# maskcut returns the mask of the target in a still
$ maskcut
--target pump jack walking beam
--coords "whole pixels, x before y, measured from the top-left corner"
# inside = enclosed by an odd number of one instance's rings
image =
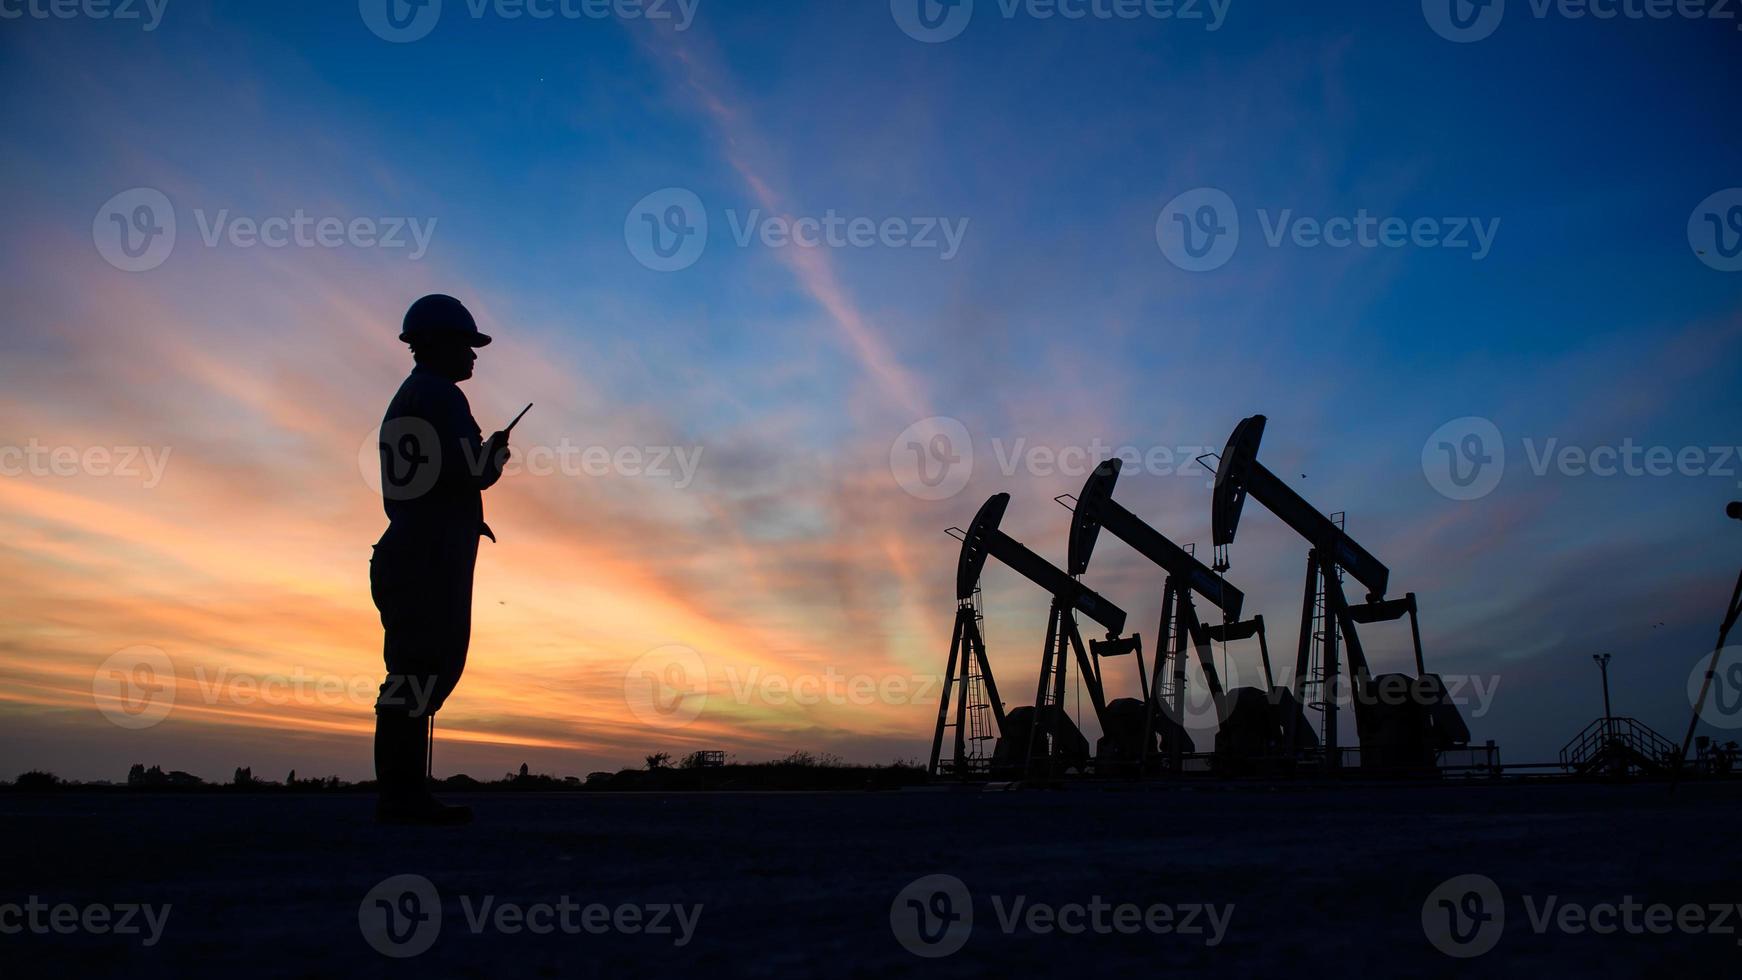
[[[1144,693],[1147,706],[1145,733],[1153,730],[1164,660],[1171,654],[1174,661],[1174,703],[1171,709],[1174,720],[1182,725],[1186,643],[1193,645],[1221,721],[1224,703],[1223,688],[1209,649],[1212,640],[1259,638],[1268,683],[1270,679],[1270,665],[1261,617],[1241,623],[1238,619],[1244,604],[1244,594],[1199,560],[1111,497],[1123,463],[1118,457],[1103,461],[1090,476],[1074,503],[1068,566],[1073,576],[1085,573],[1102,529],[1119,538],[1167,573],[1164,588],[1161,633],[1163,644],[1155,662],[1155,672]],[[1192,597],[1195,593],[1220,611],[1223,625],[1206,627],[1198,618]],[[1174,764],[1179,764],[1179,742],[1174,740]],[[1172,645],[1167,645],[1171,628]]]
[[[1382,601],[1389,582],[1389,569],[1328,518],[1285,484],[1255,458],[1267,419],[1261,414],[1243,420],[1234,431],[1218,463],[1212,512],[1214,546],[1221,548],[1233,542],[1247,495],[1255,498],[1343,570],[1368,587],[1368,601]]]
[[[1214,571],[1112,498],[1112,493],[1122,467],[1122,461],[1116,457],[1101,462],[1090,476],[1074,506],[1070,541],[1069,568],[1073,575],[1085,574],[1100,532],[1104,528],[1221,610],[1226,620],[1238,620],[1244,601],[1243,593],[1227,583]]]
[[[1106,628],[1109,638],[1117,638],[1124,630],[1126,615],[1124,611],[997,528],[1009,503],[1008,493],[999,493],[987,501],[964,536],[958,567],[958,600],[969,598],[988,557],[994,557],[1049,593],[1066,608],[1085,614]]]
[[[1218,462],[1212,510],[1213,544],[1218,550],[1217,569],[1229,567],[1221,553],[1235,538],[1246,497],[1252,496],[1310,543],[1299,648],[1294,682],[1297,701],[1302,701],[1310,654],[1315,599],[1321,587],[1325,597],[1324,660],[1324,758],[1327,769],[1339,766],[1336,689],[1340,670],[1339,640],[1347,649],[1349,671],[1359,697],[1366,695],[1370,672],[1355,625],[1409,618],[1418,674],[1426,672],[1421,646],[1415,593],[1387,601],[1390,570],[1332,520],[1283,483],[1256,458],[1267,420],[1264,415],[1253,415],[1238,424]],[[1341,577],[1345,572],[1368,588],[1366,603],[1350,604],[1342,590]]]

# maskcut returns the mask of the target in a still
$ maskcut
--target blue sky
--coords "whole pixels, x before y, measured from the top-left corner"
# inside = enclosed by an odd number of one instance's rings
[[[529,755],[563,771],[631,761],[671,740],[765,756],[814,745],[871,760],[922,753],[933,708],[915,702],[855,713],[732,704],[706,732],[642,732],[607,702],[626,661],[662,643],[696,646],[714,666],[753,662],[791,675],[831,664],[877,676],[942,669],[955,545],[940,533],[998,490],[1013,493],[1009,529],[1043,554],[1062,557],[1066,516],[1049,498],[1077,489],[1081,476],[999,468],[998,449],[1025,446],[1217,447],[1243,415],[1270,416],[1264,456],[1392,567],[1394,591],[1419,593],[1430,668],[1500,678],[1495,703],[1472,727],[1516,759],[1547,757],[1597,712],[1589,653],[1612,649],[1622,710],[1679,736],[1688,674],[1709,643],[1739,552],[1721,504],[1742,494],[1738,475],[1603,477],[1531,472],[1541,446],[1736,446],[1742,275],[1703,263],[1688,239],[1689,216],[1711,195],[1742,184],[1742,133],[1733,122],[1742,40],[1733,20],[1575,20],[1514,0],[1492,37],[1456,44],[1433,32],[1420,5],[1239,3],[1214,32],[1181,20],[1042,20],[981,0],[960,37],[928,45],[903,34],[887,3],[708,3],[685,31],[641,19],[511,20],[449,0],[427,38],[395,45],[370,32],[355,4],[170,2],[155,31],[115,21],[23,19],[0,22],[6,102],[3,360],[10,442],[166,444],[181,460],[152,492],[93,480],[8,477],[17,510],[4,667],[18,693],[0,709],[15,769],[42,754],[72,775],[104,775],[128,750],[81,692],[96,660],[138,642],[169,649],[178,668],[240,656],[221,630],[137,617],[139,569],[218,601],[241,632],[317,598],[333,618],[286,650],[249,649],[256,670],[372,671],[373,623],[347,552],[367,547],[380,519],[350,460],[403,368],[391,325],[412,297],[439,288],[472,303],[505,342],[487,352],[469,394],[484,424],[535,399],[528,440],[704,447],[695,486],[532,479],[497,492],[511,542],[479,574],[482,589],[550,595],[481,622],[479,648],[502,650],[453,707],[478,770]],[[365,759],[340,711],[316,742],[285,749],[280,733],[307,720],[289,710],[180,712],[151,734],[165,753],[213,768],[310,753],[350,775]],[[426,257],[379,249],[203,247],[197,223],[219,212],[258,219],[294,211],[435,221]],[[739,247],[730,229],[751,214],[958,222],[961,249]],[[1476,222],[1494,229],[1491,249],[1270,247],[1263,231],[1282,215]],[[180,237],[161,268],[123,273],[93,248],[92,215],[133,187],[157,188],[174,204]],[[1292,633],[1304,547],[1268,515],[1250,514],[1230,573],[1279,634]],[[1423,446],[1443,423],[1469,415],[1492,421],[1508,453],[1500,484],[1480,500],[1448,500],[1424,476]],[[1157,245],[1157,219],[1175,196],[1203,186],[1227,193],[1241,220],[1239,247],[1219,269],[1182,270]],[[710,218],[708,245],[689,268],[661,273],[638,262],[624,234],[631,209],[665,187],[693,191]],[[957,418],[974,440],[972,475],[950,499],[917,499],[890,469],[890,444],[927,416]],[[995,666],[1013,702],[1031,690],[1046,603],[1007,571],[986,578]],[[1181,542],[1207,540],[1209,495],[1200,476],[1126,477],[1120,499]],[[257,583],[207,553],[208,538],[275,544],[274,526],[298,529],[297,583]],[[1089,577],[1153,634],[1161,582],[1123,549],[1105,547]],[[68,507],[93,501],[164,531],[142,539],[108,517],[62,518]],[[640,610],[607,634],[591,632],[598,603]],[[566,692],[559,705],[515,699],[527,680]],[[1386,658],[1407,638],[1368,641]]]

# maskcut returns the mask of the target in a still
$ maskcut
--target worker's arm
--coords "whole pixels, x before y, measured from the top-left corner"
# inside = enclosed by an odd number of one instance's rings
[[[511,456],[511,451],[508,444],[508,432],[499,430],[483,443],[484,462],[477,485],[480,490],[487,489],[495,484],[500,478],[504,467]],[[481,432],[473,422],[474,431]]]
[[[490,488],[499,480],[510,455],[506,433],[497,433],[485,440],[463,393],[454,386],[445,398],[437,428],[444,448],[441,480],[444,486],[479,491]]]

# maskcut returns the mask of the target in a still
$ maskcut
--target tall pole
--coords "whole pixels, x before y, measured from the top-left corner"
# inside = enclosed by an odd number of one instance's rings
[[[1672,792],[1680,773],[1699,723],[1704,704],[1709,692],[1718,662],[1732,628],[1742,614],[1742,575],[1739,575],[1717,637],[1694,708],[1672,775]],[[1726,508],[1726,516],[1742,522],[1742,501],[1733,501]]]
[[[1720,627],[1717,640],[1707,666],[1702,684],[1678,758],[1676,771],[1678,775],[1694,738],[1716,669],[1720,656],[1725,648],[1730,631],[1742,614],[1742,575],[1739,575],[1724,619]],[[1742,501],[1731,505],[1734,517],[1742,518]]]
[[[1598,655],[1593,655],[1593,660],[1601,667],[1604,701],[1604,725],[1605,739],[1612,737],[1612,714],[1607,673],[1607,667],[1613,655],[1605,653]]]

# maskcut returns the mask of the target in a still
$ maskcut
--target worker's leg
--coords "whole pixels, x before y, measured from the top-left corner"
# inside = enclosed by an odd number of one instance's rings
[[[387,674],[377,698],[375,756],[380,796],[378,816],[388,822],[445,823],[464,822],[471,817],[466,807],[443,807],[429,795],[425,776],[430,718],[456,685],[464,657],[465,638],[461,632],[456,654],[456,629],[457,623],[452,600],[452,575],[430,559],[436,557],[425,540],[395,540],[392,531],[377,547],[371,566],[371,586],[385,631],[384,654]]]
[[[472,615],[473,583],[478,545],[477,533],[451,533],[432,543],[421,619],[426,626],[425,641],[430,656],[419,662],[429,664],[428,684],[418,690],[417,696],[425,701],[427,713],[434,714],[442,708],[459,683],[468,657]]]

